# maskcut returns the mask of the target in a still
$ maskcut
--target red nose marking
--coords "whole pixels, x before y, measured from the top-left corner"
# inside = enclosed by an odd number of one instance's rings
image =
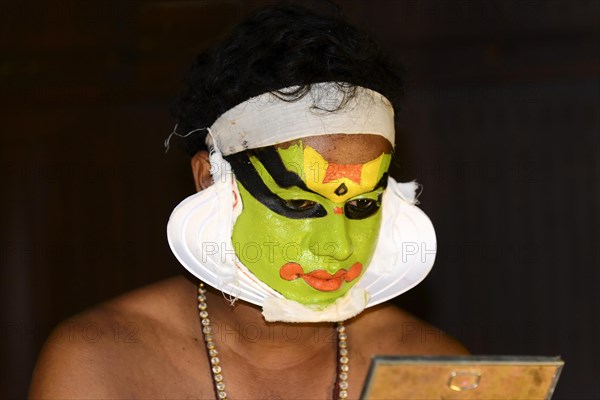
[[[340,207],[334,207],[333,210],[335,214],[343,214],[343,209]]]

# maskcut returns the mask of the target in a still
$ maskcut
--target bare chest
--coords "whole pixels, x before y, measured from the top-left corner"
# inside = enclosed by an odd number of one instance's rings
[[[275,355],[291,365],[282,368],[276,363],[261,363],[251,364],[235,355],[223,352],[219,354],[221,372],[229,399],[334,399],[334,389],[338,372],[338,363],[334,356],[311,363],[303,362],[294,363],[285,352]],[[173,348],[169,351],[156,351],[131,360],[120,370],[123,397],[150,398],[215,399],[214,380],[203,343],[198,343],[194,348],[181,347],[177,350]],[[349,390],[350,398],[358,398],[368,365],[367,359],[358,355],[350,361],[349,382]]]

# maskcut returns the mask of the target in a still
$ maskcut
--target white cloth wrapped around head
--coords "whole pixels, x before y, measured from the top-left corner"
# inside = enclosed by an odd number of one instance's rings
[[[187,198],[175,208],[170,218],[167,229],[169,243],[174,254],[185,268],[206,283],[231,296],[263,307],[263,315],[267,321],[306,322],[341,321],[355,316],[366,308],[386,301],[408,290],[423,280],[433,266],[436,249],[435,232],[429,219],[416,205],[416,182],[398,183],[392,178],[388,178],[387,188],[381,199],[381,225],[374,253],[363,274],[347,293],[324,307],[304,304],[288,299],[256,277],[240,260],[231,241],[235,223],[243,208],[238,184],[229,164],[223,156],[309,137],[328,134],[369,134],[382,136],[394,145],[394,114],[389,101],[379,93],[360,87],[353,88],[352,96],[346,95],[350,85],[333,83],[312,84],[310,91],[302,98],[292,101],[285,100],[280,93],[267,93],[250,99],[234,107],[219,117],[209,129],[207,140],[210,156],[213,185]],[[293,91],[296,87],[278,91],[282,93]]]
[[[389,101],[379,93],[363,87],[353,87],[350,97],[349,84],[328,83],[312,84],[310,91],[300,99],[289,101],[282,98],[286,93],[294,93],[297,87],[281,89],[278,93],[266,93],[248,100],[232,108],[218,118],[210,128],[217,148],[225,156],[246,150],[273,145],[307,137],[333,133],[354,134],[372,134],[384,136],[393,146],[395,142],[394,111]]]

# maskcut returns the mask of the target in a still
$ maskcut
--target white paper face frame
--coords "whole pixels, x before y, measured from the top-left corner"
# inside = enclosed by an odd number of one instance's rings
[[[241,211],[241,205],[234,177],[230,174],[227,178],[218,180],[210,187],[185,199],[172,213],[167,229],[169,243],[173,252],[182,265],[195,276],[233,298],[238,298],[260,306],[264,305],[267,298],[283,299],[281,295],[257,279],[235,256],[231,236],[236,215]],[[432,268],[435,259],[436,245],[435,232],[429,219],[415,204],[414,194],[417,187],[417,183],[398,183],[391,178],[382,200],[382,225],[374,256],[366,271],[355,287],[365,291],[368,297],[361,309],[379,304],[407,291],[422,281]],[[354,315],[328,310],[318,317],[328,320],[344,320]],[[314,317],[309,321],[300,316],[294,322],[314,322]],[[282,320],[276,315],[273,320]]]

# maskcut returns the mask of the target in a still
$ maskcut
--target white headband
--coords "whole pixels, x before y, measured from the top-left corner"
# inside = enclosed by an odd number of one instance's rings
[[[232,108],[220,116],[210,128],[218,149],[225,156],[249,149],[272,145],[306,137],[333,133],[348,134],[374,134],[384,136],[393,146],[395,142],[394,112],[389,100],[379,93],[357,85],[354,95],[345,104],[346,92],[342,89],[351,85],[344,83],[326,82],[311,85],[311,91],[297,101],[286,101],[271,92],[254,97]],[[280,93],[292,93],[297,87],[280,89]]]

